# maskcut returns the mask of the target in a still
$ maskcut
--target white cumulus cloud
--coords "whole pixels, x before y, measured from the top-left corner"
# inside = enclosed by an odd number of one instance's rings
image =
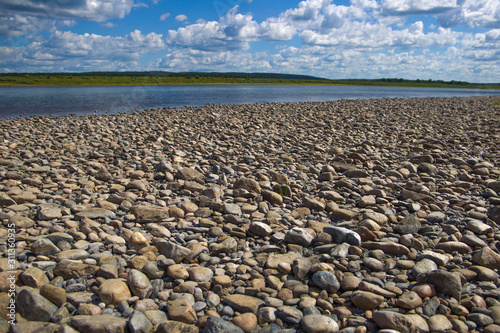
[[[185,15],[183,14],[179,14],[181,15],[177,15],[175,18],[175,21],[178,22],[182,22],[187,20],[189,18]]]
[[[102,22],[114,18],[122,18],[129,13],[134,4],[134,0],[90,0],[50,1],[24,0],[2,0],[0,3],[0,11],[7,15],[14,13],[23,15],[47,18],[70,19],[83,19],[93,21]]]

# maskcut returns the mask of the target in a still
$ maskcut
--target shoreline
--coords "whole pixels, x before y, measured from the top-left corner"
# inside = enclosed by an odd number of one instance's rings
[[[25,332],[37,330],[93,331],[133,329],[148,332],[209,332],[219,326],[231,332],[266,333],[283,328],[284,332],[374,332],[382,328],[404,332],[443,329],[460,332],[496,330],[500,328],[500,122],[499,96],[395,98],[229,105],[153,109],[105,115],[19,117],[0,120],[0,247],[6,252],[15,232],[15,267],[8,267],[10,256],[0,259],[0,280],[15,275],[15,297],[2,288],[0,296],[3,302],[15,300],[17,321],[10,329]],[[2,327],[9,327],[8,321],[0,319]]]
[[[239,83],[223,82],[191,83],[179,82],[177,83],[143,83],[131,84],[127,83],[121,84],[44,84],[40,85],[20,84],[8,85],[0,84],[0,88],[19,87],[97,87],[124,86],[187,86],[185,85],[194,86],[219,85],[296,85],[319,86],[342,86],[365,87],[379,87],[412,88],[446,89],[469,89],[492,90],[500,90],[500,86],[496,84],[492,87],[477,85],[466,86],[466,87],[442,85],[435,85],[387,84],[353,84],[331,83],[291,83],[269,82],[261,82],[251,83],[243,82]]]

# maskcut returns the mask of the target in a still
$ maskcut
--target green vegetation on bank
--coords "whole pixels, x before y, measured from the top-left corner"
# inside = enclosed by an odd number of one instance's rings
[[[68,73],[0,73],[0,86],[64,86],[117,85],[190,85],[213,84],[303,84],[336,85],[379,86],[416,87],[487,89],[500,89],[500,83],[480,84],[460,81],[424,80],[409,80],[393,78],[387,78],[372,80],[357,79],[339,80],[332,80],[303,75],[264,73],[220,73],[190,72],[176,73],[155,71],[153,72],[102,72]]]

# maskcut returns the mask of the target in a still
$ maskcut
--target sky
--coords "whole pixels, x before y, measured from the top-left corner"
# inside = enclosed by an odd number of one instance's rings
[[[99,71],[145,71],[262,72],[304,74],[333,79],[364,78],[368,79],[387,78],[450,80],[484,83],[489,82],[500,82],[500,0],[196,0],[0,0],[0,72],[76,72]]]

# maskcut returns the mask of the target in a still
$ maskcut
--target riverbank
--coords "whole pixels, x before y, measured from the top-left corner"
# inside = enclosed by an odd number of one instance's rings
[[[500,230],[500,108],[497,97],[347,100],[316,103],[281,103],[154,109],[128,114],[0,119],[0,217],[4,226],[0,231],[2,252],[7,254],[15,231],[15,260],[0,259],[0,280],[5,281],[14,274],[16,299],[10,296],[8,283],[2,283],[1,304],[6,305],[15,299],[17,322],[11,332],[29,332],[41,329],[70,332],[132,331],[151,332],[232,332],[338,332],[374,332],[382,328],[403,332],[472,331],[494,332],[500,330]],[[0,327],[8,331],[8,313],[2,305]]]
[[[163,72],[159,72],[155,74],[139,73],[106,73],[42,73],[20,74],[0,74],[0,87],[67,86],[106,86],[169,85],[314,85],[396,87],[431,88],[483,89],[500,89],[500,84],[479,84],[466,82],[448,81],[388,79],[370,80],[355,79],[349,80],[331,80],[312,77],[305,77],[282,74],[265,74],[259,73],[255,74],[233,73],[182,73],[178,76]]]

